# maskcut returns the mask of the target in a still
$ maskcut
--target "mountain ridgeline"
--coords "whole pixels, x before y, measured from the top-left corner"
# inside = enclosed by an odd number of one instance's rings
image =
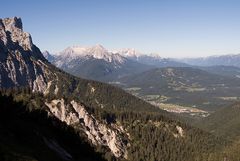
[[[228,105],[240,99],[239,84],[240,72],[240,68],[236,67],[236,63],[231,66],[224,66],[226,65],[230,65],[233,60],[224,55],[222,59],[226,58],[228,63],[221,62],[213,64],[209,63],[210,66],[196,66],[200,64],[193,64],[189,65],[184,63],[183,60],[176,59],[163,58],[156,54],[151,54],[147,55],[139,52],[134,49],[125,49],[113,51],[106,50],[102,45],[97,44],[97,45],[90,47],[75,46],[69,47],[56,55],[52,55],[47,52],[44,52],[45,57],[53,64],[65,71],[78,77],[110,83],[111,84],[117,86],[134,95],[152,104],[165,110],[177,113],[187,113],[187,115],[191,115],[203,117],[220,108]]]
[[[50,161],[67,160],[79,160],[138,161],[194,161],[209,161],[220,159],[214,155],[224,150],[225,145],[232,144],[221,137],[192,126],[178,120],[176,116],[158,108],[130,94],[119,88],[103,83],[76,77],[69,74],[51,64],[45,59],[40,51],[32,42],[30,34],[24,32],[21,19],[17,17],[12,18],[0,19],[0,94],[0,113],[1,117],[0,130],[0,160]],[[121,64],[129,61],[117,54],[106,54],[102,46],[95,46],[104,52],[95,54],[104,60],[114,64],[114,69],[121,68]],[[83,53],[85,61],[93,60],[94,56],[85,55],[85,51],[94,52],[92,48],[85,49],[77,48],[78,53]],[[226,156],[222,156],[222,161]]]
[[[176,59],[176,61],[178,61],[192,65],[197,66],[220,66],[218,65],[231,66],[240,67],[239,60],[240,62],[240,54],[233,54],[231,55],[210,56],[208,57],[192,58],[180,59]]]
[[[90,47],[75,46],[69,47],[55,55],[48,54],[50,53],[46,51],[44,53],[46,59],[48,59],[51,63],[67,72],[76,76],[94,80],[105,82],[110,82],[115,81],[123,77],[143,72],[152,69],[156,67],[168,67],[173,66],[184,67],[189,65],[168,59],[162,58],[156,55],[145,55],[140,53],[133,49],[125,49],[117,51],[109,51],[101,45],[97,44],[97,45]]]
[[[142,64],[131,60],[126,58],[122,56],[117,53],[112,53],[107,50],[101,45],[97,44],[96,46],[90,47],[85,47],[77,46],[69,47],[57,55],[51,56],[53,55],[46,54],[49,52],[44,52],[49,61],[53,64],[67,72],[76,76],[88,79],[96,80],[106,82],[112,81],[128,75],[145,71],[152,68],[151,66]]]

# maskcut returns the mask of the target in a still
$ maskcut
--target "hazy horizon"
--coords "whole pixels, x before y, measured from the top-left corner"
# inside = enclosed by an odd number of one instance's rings
[[[22,1],[12,0],[3,2],[4,7],[1,11],[1,18],[18,16],[22,18],[24,26],[24,30],[32,34],[33,41],[42,51],[47,50],[53,53],[59,52],[69,46],[76,45],[91,46],[97,44],[101,44],[109,50],[125,48],[133,48],[143,53],[156,53],[163,57],[177,58],[194,57],[203,57],[215,55],[237,54],[240,53],[240,48],[239,44],[240,40],[240,23],[239,19],[240,15],[239,6],[240,8],[240,2],[231,0],[211,1],[204,0],[195,2],[189,0],[181,1],[139,1],[112,1],[108,0],[98,1],[94,0],[86,1],[48,1],[44,0],[39,2],[35,1],[24,3]]]
[[[109,49],[104,46],[104,44],[100,44],[99,43],[95,44],[87,45],[76,44],[68,46],[59,51],[55,52],[52,52],[48,50],[42,50],[42,52],[48,51],[51,55],[60,55],[62,51],[68,48],[69,47],[79,46],[80,47],[84,47],[89,48],[87,47],[92,47],[99,44],[100,45],[101,45],[110,52],[115,52],[122,49],[132,49],[137,51],[141,55],[149,55],[153,54],[154,55],[158,55],[164,58],[178,59],[182,59],[201,58],[220,56],[231,55],[236,55],[240,54],[240,53],[228,53],[218,54],[206,55],[200,56],[196,55],[190,56],[182,56],[178,57],[164,56],[159,53],[149,52],[143,52],[135,48],[124,48],[124,47],[116,49]]]

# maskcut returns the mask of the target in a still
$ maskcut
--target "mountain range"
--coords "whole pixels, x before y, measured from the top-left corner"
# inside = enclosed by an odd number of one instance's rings
[[[226,66],[231,66],[240,67],[239,60],[240,62],[240,54],[230,54],[228,55],[220,55],[205,57],[194,58],[176,59],[174,60],[178,61],[192,65],[197,66],[217,66],[221,65]]]
[[[126,48],[126,49],[115,50],[114,53],[118,53],[123,56],[134,61],[139,62],[139,63],[153,66],[158,67],[186,67],[190,65],[183,63],[182,63],[169,58],[164,58],[160,56],[157,54],[144,54],[134,49],[130,48]]]
[[[144,54],[132,48],[128,48],[112,51],[107,50],[100,44],[90,47],[85,47],[77,46],[69,47],[60,53],[51,55],[48,52],[44,53],[45,57],[53,64],[67,72],[79,77],[105,82],[120,87],[128,92],[157,106],[161,105],[163,109],[177,112],[182,111],[188,113],[190,111],[200,110],[200,114],[205,116],[207,111],[211,112],[223,106],[228,105],[239,99],[239,86],[240,68],[233,66],[225,66],[231,63],[222,65],[224,61],[217,63],[221,65],[210,64],[207,66],[199,66],[199,64],[195,63],[186,64],[183,60],[166,58],[163,58],[156,54]],[[167,106],[174,106],[174,111],[164,107]],[[171,74],[165,74],[170,70],[175,71]],[[227,56],[220,56],[222,60],[223,58],[229,59]],[[219,59],[219,57],[208,57],[211,59]],[[195,113],[190,112],[191,115],[195,115]],[[166,96],[166,100],[162,98]],[[203,59],[208,61],[208,58]]]
[[[238,59],[239,55],[230,55],[212,56],[204,58],[191,58],[181,59],[165,58],[161,57],[157,54],[144,54],[132,48],[126,48],[112,51],[105,49],[102,45],[98,44],[97,45],[90,47],[75,46],[69,47],[59,53],[51,54],[47,51],[43,52],[43,54],[48,61],[67,72],[79,77],[106,82],[116,81],[121,78],[135,74],[144,72],[155,68],[174,67],[188,67],[200,69],[208,72],[214,74],[230,77],[239,77],[240,65],[239,67]]]
[[[48,55],[50,59],[48,60],[58,67],[76,76],[82,77],[84,78],[107,82],[128,75],[140,72],[147,70],[151,68],[150,66],[141,64],[137,62],[130,60],[116,53],[115,54],[107,50],[102,46],[98,44],[98,45],[90,47],[85,47],[77,46],[69,47],[64,50],[56,55],[52,56]]]
[[[156,55],[145,55],[140,53],[134,49],[124,49],[117,51],[110,51],[106,49],[101,45],[97,44],[97,45],[90,47],[75,46],[69,47],[62,51],[56,54],[49,54],[49,51],[44,52],[45,58],[49,60],[51,63],[67,72],[79,77],[83,77],[83,78],[96,80],[106,82],[110,82],[126,76],[135,74],[140,73],[153,68],[158,67],[181,66],[188,66],[187,64],[176,62],[170,59],[162,58]]]
[[[215,95],[225,101],[222,105],[238,96],[239,80],[236,69],[229,75],[221,75],[216,73],[219,66],[213,69],[208,68],[202,69],[152,55],[139,56],[135,50],[124,50],[117,52],[112,52],[99,45],[88,47],[72,46],[57,54],[52,55],[47,52],[41,52],[33,42],[30,34],[24,32],[21,17],[0,19],[0,135],[0,160],[51,161],[103,160],[114,161],[148,161],[152,160],[163,161],[199,161],[238,160],[237,153],[233,153],[240,145],[231,139],[237,140],[238,133],[233,130],[239,123],[236,110],[232,110],[206,115],[195,124],[188,124],[179,116],[161,109],[150,101],[156,98],[167,103],[178,103],[182,105],[190,103],[200,103],[213,100]],[[234,132],[230,139],[215,133],[218,129],[224,133],[228,130]],[[221,124],[220,116],[227,112],[226,121]],[[221,71],[230,70],[232,67],[226,67]],[[237,110],[238,105],[229,107]],[[109,81],[116,86],[104,83]],[[147,96],[147,103],[142,96]],[[200,126],[201,122],[209,125]],[[216,125],[213,130],[211,124]]]
[[[135,161],[144,160],[191,160],[195,158],[207,157],[213,152],[221,147],[222,143],[218,138],[211,134],[192,127],[178,120],[175,116],[152,105],[138,98],[127,93],[121,89],[107,84],[85,79],[75,77],[50,64],[44,57],[39,49],[33,43],[30,34],[24,32],[21,19],[17,17],[11,18],[0,19],[0,31],[1,35],[0,44],[0,53],[1,57],[0,62],[0,91],[1,95],[0,99],[1,121],[6,122],[0,124],[1,131],[0,136],[0,158],[3,160],[37,160],[41,161],[50,160],[97,160],[104,160],[131,160]],[[111,54],[109,58],[104,52],[96,53],[99,57],[90,57],[96,59],[101,58],[105,61],[113,63],[116,68],[127,60],[116,54]],[[87,154],[77,152],[85,146]],[[84,57],[88,60],[88,55],[80,54],[82,50],[77,47],[80,55]],[[95,46],[99,50],[104,51],[101,46]],[[92,51],[91,47],[84,51]],[[210,144],[211,140],[214,144]]]

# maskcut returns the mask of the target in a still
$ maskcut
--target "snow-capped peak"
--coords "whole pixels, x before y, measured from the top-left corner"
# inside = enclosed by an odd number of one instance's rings
[[[94,57],[95,58],[100,59],[111,60],[111,58],[112,54],[107,51],[102,45],[96,44],[98,45],[96,45],[92,47],[87,48],[87,53],[88,53]]]
[[[67,59],[79,59],[77,58],[85,59],[92,58],[90,57],[97,59],[104,59],[105,61],[117,63],[123,63],[125,60],[125,58],[118,54],[117,54],[110,52],[101,45],[100,44],[96,44],[95,46],[88,47],[78,46],[80,45],[69,47],[67,48],[58,54],[59,56],[64,57]]]
[[[129,58],[136,58],[140,56],[141,55],[143,54],[141,53],[135,49],[133,48],[125,48],[123,49],[113,51],[113,53],[118,53],[123,56]]]
[[[157,59],[164,59],[157,53],[150,53],[149,56],[154,58]]]

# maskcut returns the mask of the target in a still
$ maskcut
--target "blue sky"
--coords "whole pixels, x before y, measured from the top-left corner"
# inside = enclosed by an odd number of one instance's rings
[[[1,5],[0,14],[2,18],[7,17],[19,16],[23,19],[24,30],[31,33],[34,43],[42,50],[48,50],[51,52],[58,52],[69,46],[76,45],[90,46],[96,44],[101,44],[109,49],[130,48],[135,48],[145,53],[158,53],[164,57],[193,57],[224,54],[231,54],[240,53],[240,1],[235,0],[41,0],[37,1],[29,0],[5,0]]]

